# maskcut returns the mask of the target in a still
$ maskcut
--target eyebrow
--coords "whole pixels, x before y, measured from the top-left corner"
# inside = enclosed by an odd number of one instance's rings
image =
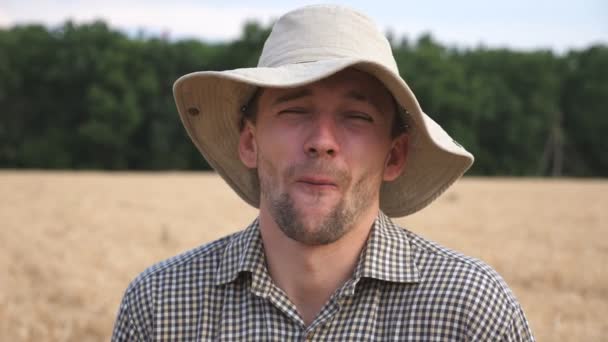
[[[362,93],[355,90],[351,90],[346,93],[345,97],[348,98],[356,100],[356,101],[365,102],[369,104],[375,108],[378,112],[381,112],[380,107],[378,104],[371,100],[371,98]]]
[[[287,93],[275,99],[276,100],[272,103],[275,105],[286,102],[298,99],[304,97],[311,96],[313,91],[308,88],[301,88],[303,89],[298,89]]]
[[[354,90],[351,90],[346,93],[346,97],[360,101],[369,102],[371,102],[368,97],[364,95],[364,94]]]
[[[309,88],[298,88],[283,95],[278,97],[273,101],[273,105],[277,105],[282,103],[299,99],[304,97],[313,96],[313,91]],[[357,101],[364,102],[369,104],[381,113],[380,106],[363,93],[356,90],[349,90],[344,97]]]

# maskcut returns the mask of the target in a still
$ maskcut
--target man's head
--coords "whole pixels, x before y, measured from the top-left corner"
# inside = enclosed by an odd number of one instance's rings
[[[398,116],[393,97],[377,79],[363,72],[350,68],[313,83],[293,88],[264,88],[258,94],[253,115],[242,127],[239,147],[240,157],[246,166],[257,169],[261,190],[260,210],[267,210],[286,235],[300,242],[310,244],[323,244],[335,241],[348,231],[360,216],[378,211],[380,187],[383,181],[391,181],[398,177],[405,164],[407,149],[407,137],[398,123],[402,121]]]
[[[368,17],[348,8],[332,5],[315,5],[288,12],[276,22],[265,44],[257,67],[222,71],[202,71],[183,76],[174,83],[174,94],[181,119],[192,140],[210,164],[247,203],[259,208],[270,203],[292,206],[295,212],[303,212],[294,192],[285,186],[298,172],[327,174],[335,178],[346,179],[341,196],[333,196],[330,191],[319,191],[317,198],[328,205],[322,218],[342,213],[345,218],[355,208],[370,207],[356,202],[365,200],[356,195],[357,179],[371,180],[360,191],[372,188],[371,197],[376,206],[391,217],[408,215],[426,206],[442,193],[469,168],[473,161],[473,156],[452,140],[446,132],[422,111],[414,95],[399,73],[389,42]],[[312,96],[297,97],[318,113],[310,123],[319,127],[319,136],[337,138],[339,150],[329,149],[314,160],[333,161],[312,163],[317,169],[303,169],[301,155],[287,154],[285,158],[275,157],[302,143],[312,130],[304,129],[307,134],[281,134],[284,130],[269,130],[267,125],[278,122],[268,120],[267,113],[273,110],[271,99],[284,97],[294,89],[312,92]],[[361,141],[360,136],[346,140],[338,129],[337,119],[329,120],[330,114],[337,115],[338,102],[347,100],[365,105],[375,92],[382,92],[388,109],[381,121],[386,132],[372,144],[362,144],[354,151],[349,144]],[[391,144],[401,136],[401,123],[394,120],[396,112],[407,113],[407,161],[395,178],[386,176],[379,165],[388,170],[387,164],[377,163],[377,158],[388,157]],[[338,80],[360,77],[375,83],[372,92],[346,98],[338,96]],[[256,147],[253,160],[243,158],[241,148],[244,133],[249,135],[251,148]],[[253,98],[257,104],[247,106],[255,109],[248,125],[243,125],[241,108]],[[278,178],[281,188],[268,187],[265,183]],[[275,133],[273,140],[266,138],[262,131]],[[373,126],[376,133],[380,132],[377,120]],[[368,177],[361,178],[365,170],[372,173]],[[302,117],[294,112],[286,116]],[[352,86],[350,80],[341,85]],[[313,148],[307,151],[323,152]],[[260,88],[258,97],[253,95]]]

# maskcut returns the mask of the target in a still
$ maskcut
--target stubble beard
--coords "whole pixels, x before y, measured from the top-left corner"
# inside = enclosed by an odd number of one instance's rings
[[[285,235],[294,240],[307,245],[326,245],[338,240],[353,228],[357,221],[372,204],[374,199],[374,191],[378,191],[379,183],[371,178],[373,174],[372,170],[368,170],[352,187],[351,195],[343,198],[323,217],[318,219],[314,227],[309,226],[312,219],[307,220],[297,208],[292,197],[286,192],[278,193],[272,179],[278,179],[275,172],[271,176],[258,174],[261,188],[261,196],[269,205],[269,211],[275,222]],[[325,174],[331,174],[342,182],[346,176],[350,180],[348,173],[340,171],[332,171],[326,167],[322,167]],[[267,171],[277,171],[268,161],[262,160],[264,167]],[[296,172],[296,167],[292,167],[287,171],[288,175]],[[348,185],[348,181],[343,183]]]

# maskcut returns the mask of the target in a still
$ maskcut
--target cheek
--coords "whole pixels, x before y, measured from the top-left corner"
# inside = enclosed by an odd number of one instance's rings
[[[259,179],[263,185],[270,185],[270,183],[275,182],[277,177],[276,176],[278,172],[276,166],[262,154],[258,154],[258,166],[257,170]]]
[[[267,134],[258,138],[257,152],[258,170],[261,177],[270,177],[276,179],[268,181],[277,182],[276,178],[280,176],[289,165],[294,153],[292,144],[288,144],[289,140],[284,134],[277,134],[276,132],[271,135]]]
[[[355,160],[366,169],[379,169],[383,168],[388,154],[390,150],[391,143],[388,139],[374,135],[370,135],[359,139],[352,139],[347,142],[347,147],[346,149],[353,159]]]
[[[296,132],[281,128],[282,127],[271,127],[273,128],[260,130],[259,135],[257,140],[260,151],[259,153],[265,154],[269,158],[280,158],[282,159],[288,157],[293,156],[296,151],[301,148],[300,139]]]

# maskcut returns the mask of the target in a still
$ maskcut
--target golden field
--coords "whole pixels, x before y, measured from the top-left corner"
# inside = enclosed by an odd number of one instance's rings
[[[244,227],[255,217],[256,211],[240,200],[217,175],[206,173],[129,173],[1,171],[0,179],[0,340],[5,341],[104,341],[109,339],[120,299],[129,282],[149,265]],[[485,260],[502,274],[522,304],[538,341],[608,341],[608,180],[561,180],[464,178],[423,212],[396,221],[412,230],[453,249]]]

